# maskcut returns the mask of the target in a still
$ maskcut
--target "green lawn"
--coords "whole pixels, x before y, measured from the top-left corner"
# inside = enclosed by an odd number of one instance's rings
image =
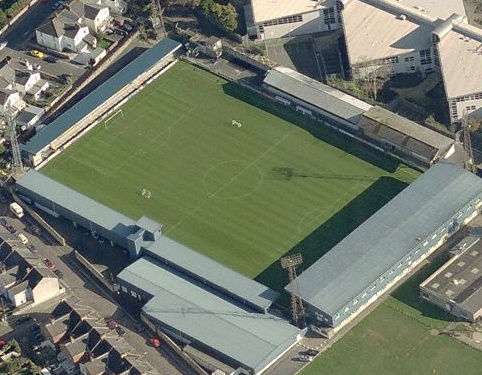
[[[257,276],[339,212],[351,201],[368,189],[385,181],[364,203],[351,210],[341,228],[334,228],[329,235],[339,241],[346,230],[359,224],[359,217],[375,210],[405,186],[399,180],[411,182],[418,173],[389,159],[378,158],[354,143],[324,130],[321,125],[306,122],[293,125],[279,116],[290,116],[279,107],[266,100],[185,63],[179,63],[123,106],[123,115],[99,125],[75,144],[43,168],[42,172],[135,219],[145,215],[163,223],[165,234],[251,277]],[[319,242],[310,254],[313,262],[326,248]],[[144,188],[153,194],[149,200],[140,195]],[[231,125],[232,118],[242,122],[241,128]],[[337,147],[321,141],[322,137],[328,137]],[[354,152],[370,162],[353,156]],[[375,167],[374,162],[385,168]]]

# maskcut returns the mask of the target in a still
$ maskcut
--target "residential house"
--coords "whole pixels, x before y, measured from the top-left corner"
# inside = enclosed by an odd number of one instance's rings
[[[82,17],[67,9],[64,9],[54,17],[46,22],[36,29],[36,36],[38,44],[58,51],[62,51],[66,50],[79,53],[84,51],[87,49],[87,45],[84,39],[89,34],[89,30],[88,26],[82,23]]]
[[[20,110],[22,109],[27,105],[20,99],[27,95],[38,101],[44,91],[48,90],[49,85],[47,81],[41,78],[40,72],[34,70],[32,66],[29,62],[8,57],[1,62],[0,63],[0,75],[3,79],[0,83],[0,85],[6,85],[6,89],[17,91],[20,96],[11,95],[10,103],[15,109]]]
[[[82,20],[82,24],[88,26],[90,31],[95,33],[100,31],[104,31],[108,26],[112,18],[110,15],[109,8],[108,6],[95,3],[86,3],[80,0],[73,0],[67,7],[70,11],[76,14]]]

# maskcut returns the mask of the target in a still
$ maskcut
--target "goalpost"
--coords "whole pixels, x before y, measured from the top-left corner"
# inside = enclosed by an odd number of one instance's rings
[[[151,198],[152,195],[150,191],[146,189],[143,189],[141,195],[145,198]]]
[[[121,109],[119,109],[104,121],[104,125],[106,129],[109,129],[110,123],[114,120],[118,119],[119,117],[123,117],[123,110]]]

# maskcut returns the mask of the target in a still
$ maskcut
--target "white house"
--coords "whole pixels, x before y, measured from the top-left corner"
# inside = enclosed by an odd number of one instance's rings
[[[108,26],[112,18],[110,15],[109,8],[108,6],[94,3],[86,3],[82,1],[78,0],[73,0],[68,6],[69,10],[77,15],[81,20],[83,24],[89,27],[90,31],[95,32],[104,31]]]
[[[67,9],[64,9],[54,17],[36,29],[37,44],[59,51],[69,50],[71,51],[80,53],[87,49],[87,45],[83,40],[84,37],[89,34],[89,30],[88,26],[82,24],[82,18],[76,14]]]

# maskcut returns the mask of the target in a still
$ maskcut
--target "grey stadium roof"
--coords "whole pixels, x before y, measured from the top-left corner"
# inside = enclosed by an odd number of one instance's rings
[[[42,150],[72,126],[84,118],[102,103],[165,57],[182,46],[177,42],[167,38],[162,40],[131,62],[93,91],[40,131],[24,145],[21,145],[22,150],[30,154],[36,154]]]
[[[205,256],[200,254],[177,242],[165,236],[160,238],[149,246],[142,249],[141,254],[148,254],[156,258],[164,260],[189,273],[195,275],[202,280],[205,280],[228,292],[239,297],[264,310],[268,308],[278,297],[279,293],[251,279],[236,272]]]
[[[258,372],[265,367],[296,342],[300,330],[281,319],[269,314],[250,313],[170,272],[168,268],[160,264],[148,256],[144,256],[121,272],[118,277],[132,285],[141,288],[148,287],[156,295],[143,308],[144,313],[179,332],[183,333],[209,347]]]
[[[17,181],[17,185],[27,189],[45,198],[54,203],[52,207],[46,207],[55,211],[55,205],[61,206],[73,212],[102,227],[112,231],[126,238],[135,228],[135,222],[126,216],[62,184],[32,169]],[[121,226],[118,224],[125,224]]]
[[[360,115],[372,107],[371,105],[351,96],[299,73],[289,68],[283,67],[277,67],[270,70],[264,80],[264,83],[312,105],[353,123],[356,124]]]
[[[335,314],[418,245],[417,238],[426,238],[469,202],[482,192],[482,179],[452,164],[442,162],[435,165],[373,215],[299,276],[297,280],[301,297],[310,304],[331,315]]]

